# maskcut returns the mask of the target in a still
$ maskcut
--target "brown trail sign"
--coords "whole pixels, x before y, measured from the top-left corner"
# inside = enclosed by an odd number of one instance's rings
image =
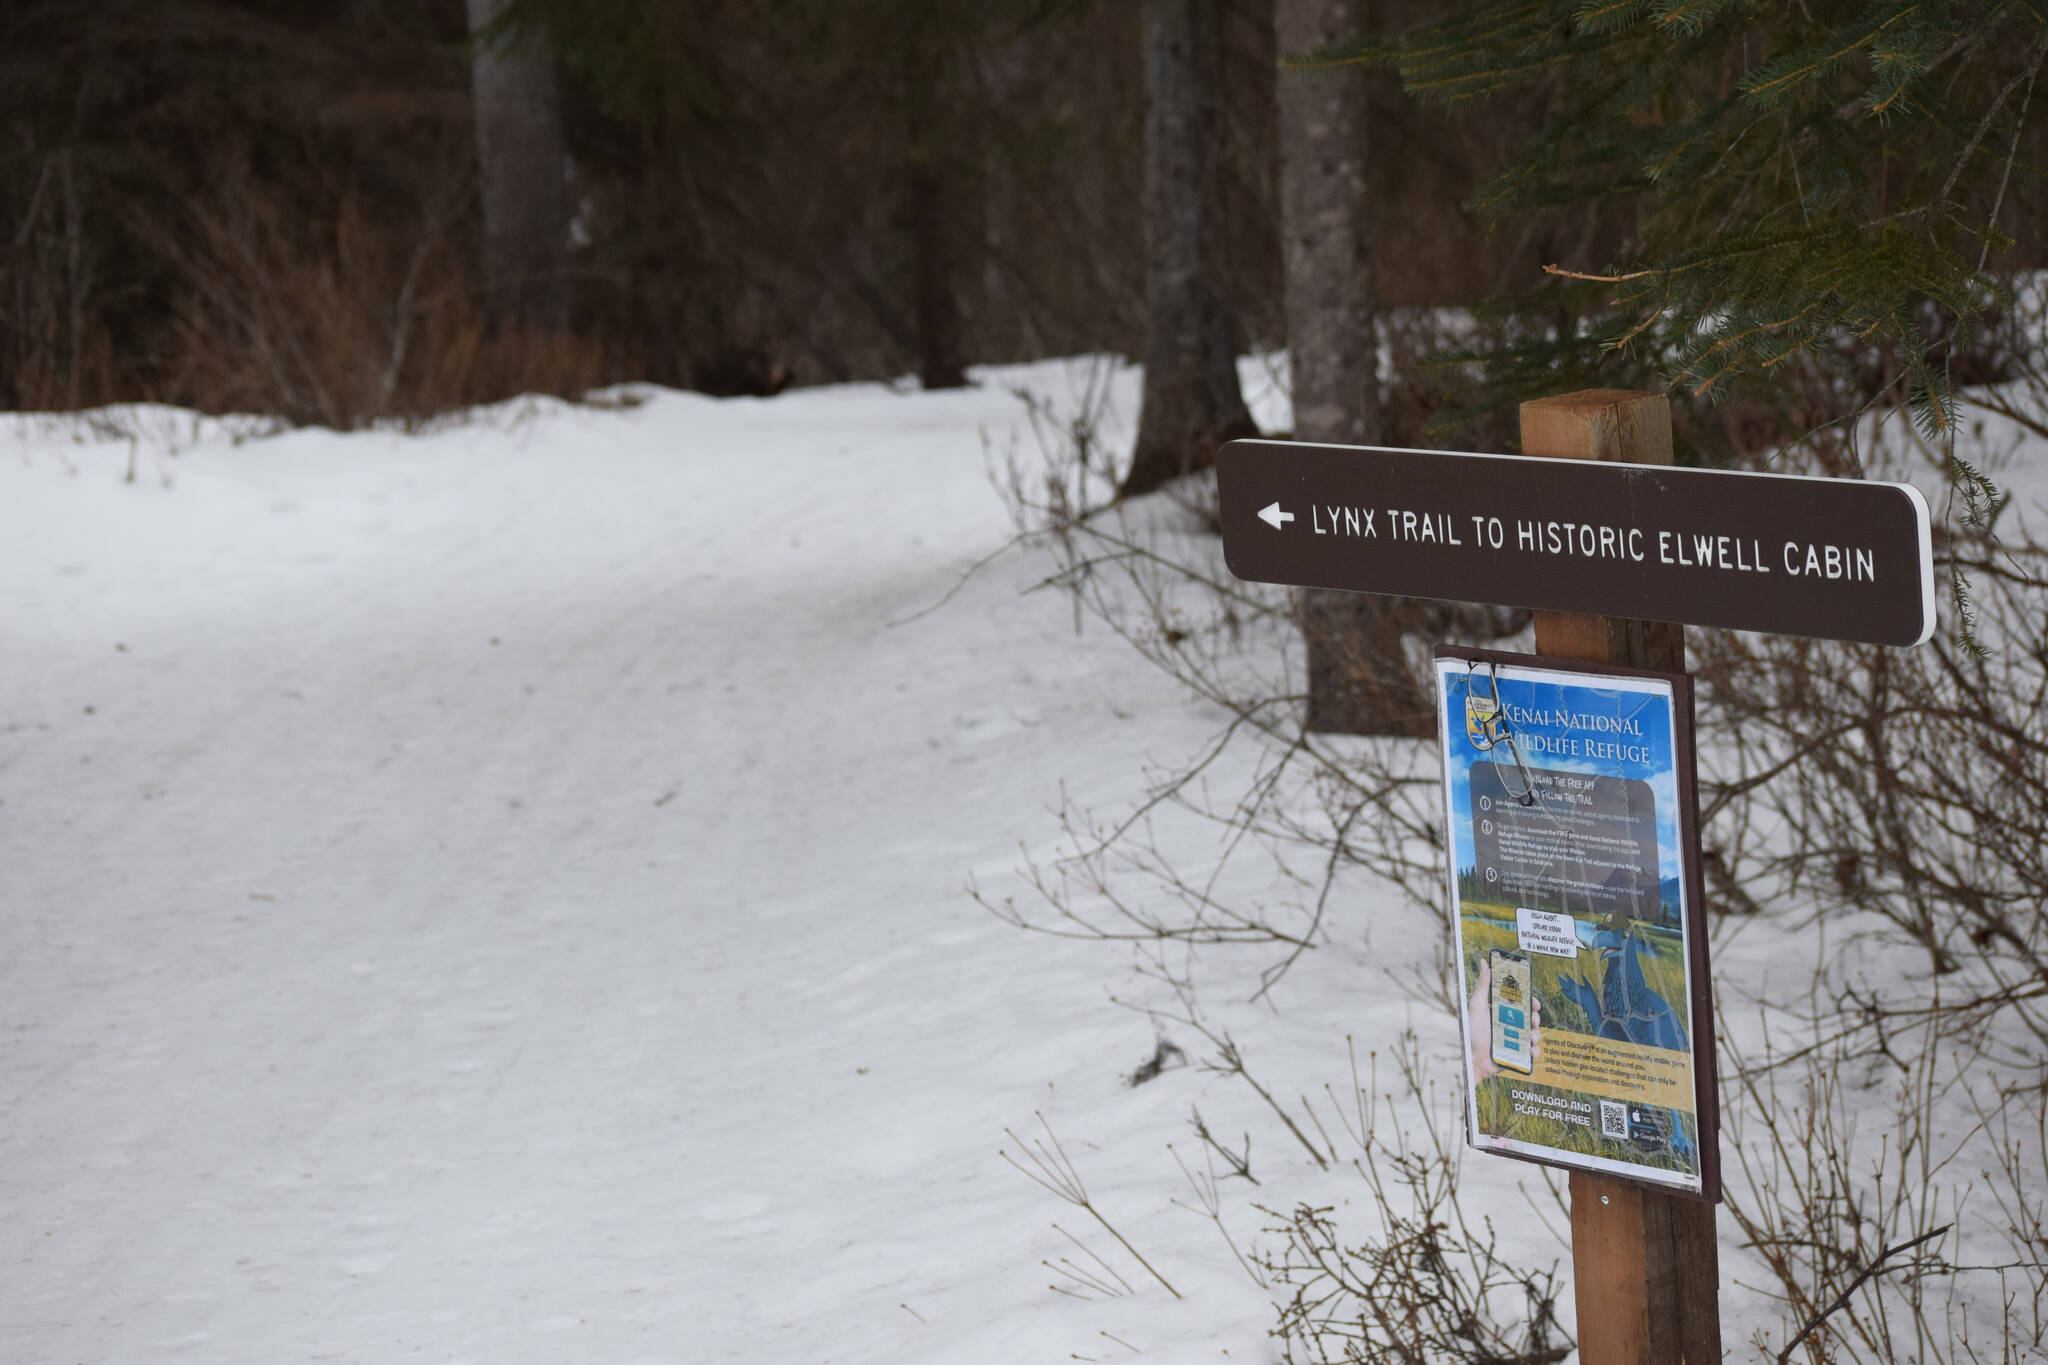
[[[1243,440],[1224,446],[1217,465],[1228,567],[1245,580],[1778,632],[1893,645],[1920,644],[1933,627],[1933,581],[1928,509],[1919,492],[1904,484],[1662,467],[1645,460],[1564,466],[1538,458]]]
[[[1902,646],[1922,643],[1934,629],[1931,535],[1926,502],[1907,485],[1672,468],[1668,402],[1658,393],[1593,390],[1523,404],[1521,458],[1236,440],[1218,455],[1219,496],[1226,560],[1235,575],[1251,581],[1528,607],[1535,611],[1536,652],[1548,658],[1683,673],[1683,622]],[[1721,1358],[1714,1203],[1584,1170],[1569,1175],[1580,1359],[1590,1365],[1706,1365]],[[1698,1022],[1711,1038],[1711,1009]]]

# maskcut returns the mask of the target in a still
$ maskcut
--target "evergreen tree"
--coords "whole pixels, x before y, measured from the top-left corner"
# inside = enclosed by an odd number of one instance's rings
[[[1851,407],[1886,390],[1906,400],[1929,438],[1946,440],[1955,425],[1953,357],[1973,343],[2000,296],[1998,277],[2041,189],[2041,138],[2027,129],[2048,93],[2035,87],[2048,46],[2048,5],[2036,0],[1947,3],[1932,0],[1486,0],[1383,44],[1355,42],[1351,55],[1395,62],[1410,93],[1437,101],[1469,101],[1532,85],[1550,91],[1550,116],[1470,203],[1495,219],[1593,203],[1626,227],[1611,261],[1546,261],[1549,278],[1521,299],[1524,315],[1560,319],[1497,354],[1485,405],[1587,379],[1661,377],[1684,396],[1717,399],[1739,385],[1768,381],[1795,357],[1881,374],[1840,389]],[[1975,474],[1955,465],[1968,494]]]

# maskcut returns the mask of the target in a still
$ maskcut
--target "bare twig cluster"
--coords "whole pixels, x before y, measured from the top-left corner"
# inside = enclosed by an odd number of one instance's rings
[[[1299,1204],[1269,1229],[1281,1242],[1263,1263],[1275,1283],[1289,1290],[1275,1330],[1291,1363],[1329,1365],[1385,1361],[1485,1361],[1500,1365],[1551,1365],[1570,1356],[1575,1344],[1557,1322],[1558,1281],[1555,1265],[1543,1270],[1513,1267],[1500,1255],[1491,1219],[1472,1220],[1457,1194],[1462,1145],[1433,1118],[1440,1106],[1424,1105],[1421,1131],[1384,1134],[1371,1111],[1376,1096],[1358,1084],[1354,1074],[1349,1106],[1330,1096],[1357,1153],[1352,1162],[1369,1195],[1377,1233],[1364,1241],[1348,1241],[1331,1208]],[[1431,1091],[1418,1043],[1411,1032],[1399,1039],[1393,1053],[1402,1082],[1416,1093]]]
[[[1893,1036],[1896,1053],[1874,1071],[1853,1034],[1838,1034],[1819,1047],[1779,1051],[1772,1034],[1811,1035],[1794,1020],[1761,1020],[1759,1050],[1723,1052],[1734,1063],[1726,1139],[1744,1178],[1730,1184],[1729,1211],[1769,1280],[1743,1286],[1780,1303],[1781,1327],[1756,1331],[1752,1345],[1776,1361],[1905,1360],[1936,1362],[2037,1358],[2048,1346],[2048,1246],[2039,1239],[2044,1209],[2038,1102],[1986,1083],[1942,1045],[1942,1018],[1934,1010],[1909,1034]],[[1878,1093],[1886,1120],[1874,1130],[1855,1121],[1858,1090]],[[1969,1199],[1987,1192],[1998,1206],[1995,1216],[1971,1215]],[[2014,1128],[2030,1116],[2031,1132]]]
[[[1212,535],[1214,486],[1197,478],[1175,490],[1173,500],[1141,507],[1093,505],[1082,496],[1097,420],[1084,411],[1059,429],[1034,412],[1043,432],[1065,430],[1046,471],[1025,474],[1013,452],[1003,474],[1019,524],[1053,554],[1054,570],[1039,586],[1072,594],[1077,612],[1102,622],[1223,717],[1215,735],[1184,763],[1150,773],[1147,790],[1129,811],[1107,820],[1063,797],[1057,813],[1067,841],[1053,861],[1027,860],[1030,897],[983,898],[989,909],[1010,923],[1047,933],[1160,948],[1235,944],[1267,951],[1260,991],[1270,990],[1327,932],[1332,896],[1349,876],[1392,880],[1427,914],[1439,912],[1435,759],[1413,742],[1313,734],[1301,728],[1300,639],[1288,593],[1231,579]],[[1187,839],[1200,839],[1215,851],[1196,862],[1178,850]]]
[[[1048,1122],[1039,1115],[1046,1139],[1025,1140],[1008,1130],[1004,1130],[1023,1156],[1021,1161],[1006,1150],[1000,1153],[1005,1161],[1036,1184],[1089,1215],[1177,1300],[1181,1295],[1167,1279],[1150,1264],[1094,1204],[1077,1169]],[[1104,1275],[1125,1293],[1131,1292],[1128,1281],[1064,1230],[1060,1231],[1091,1257]],[[1064,1260],[1065,1274],[1106,1294],[1114,1294],[1107,1281],[1098,1281],[1091,1272]]]

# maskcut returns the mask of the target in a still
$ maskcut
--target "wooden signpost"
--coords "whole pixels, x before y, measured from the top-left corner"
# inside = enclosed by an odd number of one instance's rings
[[[1577,1170],[1570,1177],[1573,1259],[1580,1356],[1585,1365],[1705,1364],[1722,1360],[1718,1299],[1716,1205]],[[1525,455],[1649,465],[1670,465],[1672,449],[1668,401],[1661,393],[1594,390],[1524,403],[1521,410],[1521,442]],[[1537,655],[1682,673],[1686,669],[1683,625],[1541,610],[1534,615]],[[1711,1016],[1695,1025],[1712,1030]]]
[[[1521,410],[1522,457],[1383,450],[1262,441],[1231,442],[1218,457],[1219,496],[1226,560],[1245,580],[1531,607],[1537,654],[1548,659],[1683,674],[1685,622],[1904,646],[1923,642],[1934,628],[1931,538],[1926,502],[1905,484],[1674,469],[1668,402],[1660,392],[1592,390],[1524,403]],[[1580,1359],[1590,1365],[1708,1365],[1721,1359],[1714,1184],[1704,1198],[1592,1170],[1572,1169],[1569,1178]],[[1715,1094],[1711,1045],[1700,1048],[1702,1095]],[[1711,1009],[1695,1009],[1692,1026],[1711,1041]]]

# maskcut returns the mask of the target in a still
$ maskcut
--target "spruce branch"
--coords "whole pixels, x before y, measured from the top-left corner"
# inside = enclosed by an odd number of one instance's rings
[[[1669,272],[1650,269],[1618,274],[1592,274],[1573,271],[1553,263],[1542,266],[1544,273],[1569,279],[1592,282],[1615,283],[1664,275]]]

